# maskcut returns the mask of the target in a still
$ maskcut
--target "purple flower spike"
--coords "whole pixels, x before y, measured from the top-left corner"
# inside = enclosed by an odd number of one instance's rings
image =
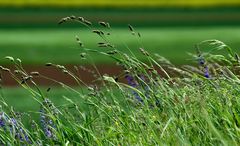
[[[204,65],[205,61],[201,56],[199,59],[199,63],[200,65]]]
[[[129,75],[126,75],[125,77],[127,80],[129,85],[133,87],[137,87],[137,83],[135,82],[133,77]]]
[[[55,128],[55,126],[52,120],[46,115],[46,111],[42,108],[41,110],[40,108],[40,121],[44,132],[46,136],[46,137],[50,138],[54,138],[54,134],[53,133],[52,128]]]
[[[5,116],[3,112],[1,113],[0,114],[0,127],[3,128],[4,128],[6,124],[5,121]]]
[[[51,138],[53,136],[50,128],[46,128],[45,131],[46,136],[49,138]]]
[[[210,78],[209,71],[208,67],[206,65],[205,70],[204,76],[207,78]]]
[[[13,118],[9,118],[4,112],[0,113],[0,128],[3,128],[5,132],[6,131],[8,126],[10,132],[15,134],[15,138],[21,141],[22,142],[26,142],[30,144],[32,144],[32,143],[27,134],[20,125],[19,125],[17,120]]]
[[[128,83],[128,85],[130,85],[132,87],[137,88],[138,84],[137,83],[132,76],[128,75],[125,76],[125,77]],[[142,103],[143,103],[143,100],[140,96],[136,91],[132,91],[132,93],[135,97],[137,100],[138,101]]]

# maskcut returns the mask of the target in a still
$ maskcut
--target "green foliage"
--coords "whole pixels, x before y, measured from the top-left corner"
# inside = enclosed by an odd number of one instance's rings
[[[10,128],[7,133],[1,127],[0,136],[0,141],[6,145],[21,145],[25,144],[34,145],[139,145],[239,145],[240,141],[240,122],[239,75],[239,60],[238,55],[233,52],[230,47],[217,40],[211,40],[202,42],[196,45],[197,53],[192,55],[194,60],[200,65],[196,66],[190,66],[176,67],[164,58],[158,55],[155,57],[142,48],[139,49],[141,54],[146,58],[146,62],[139,61],[128,47],[128,53],[118,49],[105,35],[110,28],[106,28],[97,31],[91,26],[87,25],[88,28],[95,30],[102,41],[100,45],[104,49],[89,49],[81,45],[81,51],[84,55],[83,59],[87,60],[95,66],[91,59],[90,53],[96,53],[112,59],[123,68],[123,73],[117,78],[125,78],[128,83],[120,82],[114,77],[106,75],[97,74],[96,80],[100,83],[94,86],[84,85],[89,90],[77,90],[66,85],[58,81],[53,80],[51,81],[61,85],[66,90],[73,94],[76,99],[63,95],[64,104],[56,105],[50,99],[47,93],[38,86],[34,81],[35,76],[42,78],[48,78],[40,73],[31,74],[24,71],[20,62],[9,56],[5,58],[13,63],[22,77],[21,78],[6,68],[1,67],[1,71],[9,72],[14,79],[30,93],[35,101],[42,110],[34,113],[39,115],[41,120],[20,115],[7,104],[2,96],[2,108],[1,112],[18,121],[19,128],[24,129],[28,135],[29,141],[17,139],[9,124],[2,127]],[[81,79],[74,73],[68,70],[63,65],[51,64],[47,65],[57,68],[71,77],[79,83],[81,83]],[[131,26],[129,31],[137,40],[141,37]],[[28,121],[32,128],[30,128],[22,124],[24,119]],[[203,44],[207,44],[210,51],[205,52]],[[222,56],[217,54],[219,50],[226,51]],[[81,19],[79,23],[85,23]]]

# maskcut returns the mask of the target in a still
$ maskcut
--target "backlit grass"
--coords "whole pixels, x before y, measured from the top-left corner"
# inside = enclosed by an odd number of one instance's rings
[[[91,48],[81,45],[79,47],[82,54],[81,60],[91,60],[92,56],[88,53],[93,52],[104,58],[110,58],[123,69],[122,74],[113,77],[106,75],[97,74],[96,79],[100,83],[89,85],[83,84],[84,90],[81,85],[77,88],[70,87],[58,81],[52,81],[61,85],[61,89],[54,88],[51,90],[39,87],[34,81],[34,77],[43,78],[47,78],[39,72],[28,73],[23,68],[20,60],[10,56],[4,58],[14,65],[16,70],[11,70],[5,67],[1,66],[0,71],[8,73],[24,88],[26,92],[18,89],[2,89],[0,115],[0,144],[5,145],[125,145],[239,145],[240,141],[240,108],[239,89],[240,80],[238,74],[240,70],[240,59],[237,53],[224,43],[217,40],[208,40],[197,43],[191,56],[195,63],[195,66],[187,65],[178,67],[159,56],[155,56],[143,48],[139,49],[139,53],[145,58],[144,62],[137,58],[130,48],[126,49],[127,53],[120,48],[113,47],[113,45],[104,33],[98,30],[94,30],[104,42],[100,44],[101,48]],[[48,65],[57,68],[62,72],[81,83],[81,78],[76,74],[61,65],[48,63]],[[134,28],[129,24],[130,34],[137,34]],[[119,82],[118,78],[126,79],[127,83]],[[141,38],[140,35],[135,35],[135,39]],[[83,39],[77,39],[80,45]],[[140,41],[139,47],[145,41]],[[27,104],[33,104],[32,108]],[[118,38],[117,42],[122,40]],[[153,34],[151,38],[155,38]]]

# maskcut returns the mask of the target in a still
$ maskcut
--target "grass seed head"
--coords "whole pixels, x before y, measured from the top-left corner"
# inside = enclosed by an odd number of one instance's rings
[[[71,17],[70,15],[70,19],[74,20],[75,18],[76,20],[76,16],[72,15]]]
[[[66,22],[65,18],[62,18],[58,23],[59,25],[65,22]]]
[[[83,47],[83,43],[82,43],[77,35],[76,34],[76,38],[75,36],[77,43],[81,46],[79,47]]]
[[[1,65],[0,68],[2,71],[10,72],[10,69],[2,67]]]
[[[84,53],[80,53],[81,59],[86,59],[86,53],[82,52]]]
[[[65,18],[67,22],[68,21],[71,20],[71,16],[70,18],[69,16]]]
[[[35,76],[39,76],[40,75],[39,72],[31,72],[30,74]]]
[[[134,30],[134,28],[129,24],[128,23],[128,27],[131,32],[135,31]]]
[[[34,77],[32,76],[25,76],[27,77],[23,77],[22,80],[21,84],[23,84],[27,82],[27,81],[32,79]]]
[[[141,48],[139,48],[142,54],[146,56],[149,56],[149,54],[145,49]]]
[[[113,55],[117,53],[117,50],[115,50],[107,52],[107,54],[112,55]]]
[[[112,55],[116,54],[112,51],[108,51],[110,52],[107,52],[107,54]]]
[[[78,19],[80,22],[84,22],[84,18],[82,17],[78,17]]]
[[[239,63],[239,57],[237,53],[235,53],[235,58]]]
[[[106,22],[107,28],[111,28],[110,24],[108,22],[107,24]]]
[[[76,35],[75,37],[77,41],[80,41],[79,37]]]
[[[92,30],[92,32],[97,34],[100,35],[104,35],[104,32],[100,30]]]
[[[69,74],[69,72],[68,71],[64,69],[63,72],[65,74]]]
[[[90,21],[86,20],[84,20],[83,23],[87,24],[85,25],[91,26],[92,24]]]
[[[100,20],[99,24],[104,27],[107,27],[107,24],[105,22],[101,21]]]
[[[62,70],[67,69],[62,65],[56,65],[57,68]]]
[[[49,92],[51,90],[50,86],[49,89],[48,87],[46,91]]]
[[[138,37],[141,37],[141,34],[139,32],[137,33]]]
[[[22,62],[21,59],[17,58],[16,61],[20,63]]]
[[[20,70],[14,70],[15,75],[16,74],[19,74],[23,72]]]
[[[98,44],[98,47],[108,47],[108,43],[104,43],[102,44]]]
[[[11,61],[12,62],[14,62],[14,58],[10,56],[6,56],[5,59],[7,59]]]
[[[53,66],[53,64],[51,63],[46,63],[45,66]]]

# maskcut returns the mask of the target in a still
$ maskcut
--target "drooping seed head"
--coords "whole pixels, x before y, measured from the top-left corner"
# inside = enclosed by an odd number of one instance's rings
[[[10,69],[2,67],[1,65],[0,68],[2,71],[10,72]]]
[[[76,20],[76,16],[72,15],[71,17],[70,15],[70,19],[74,20],[75,18]]]
[[[21,59],[17,58],[16,61],[20,63],[22,62]]]
[[[137,33],[138,37],[141,37],[141,34],[139,32]]]
[[[92,32],[97,34],[100,35],[104,35],[104,32],[100,30],[92,30]]]
[[[90,21],[86,20],[84,20],[83,23],[87,24],[85,25],[91,26],[92,24]]]
[[[82,17],[78,17],[78,19],[80,22],[84,22],[84,18]]]
[[[149,56],[149,53],[145,50],[143,48],[139,48],[142,54],[146,56]]]
[[[129,23],[128,26],[129,30],[133,32],[134,30],[134,29]]]
[[[39,72],[30,72],[30,74],[35,76],[39,76]]]
[[[52,66],[54,64],[50,63],[46,63],[45,66]]]
[[[98,23],[104,27],[107,27],[107,24],[105,22],[102,21],[98,22]]]
[[[5,59],[7,59],[11,61],[12,62],[14,62],[14,58],[10,56],[6,56]]]
[[[80,53],[80,55],[82,59],[87,59],[85,58],[86,54],[87,53],[82,52],[84,53]]]
[[[49,92],[51,90],[50,86],[49,89],[48,87],[46,91]]]
[[[62,65],[56,65],[57,68],[62,70],[67,69]]]
[[[239,57],[237,53],[235,53],[235,58],[239,63]]]
[[[34,77],[32,76],[25,76],[27,77],[23,77],[22,80],[21,84],[23,84],[27,82],[27,81],[32,79]]]

